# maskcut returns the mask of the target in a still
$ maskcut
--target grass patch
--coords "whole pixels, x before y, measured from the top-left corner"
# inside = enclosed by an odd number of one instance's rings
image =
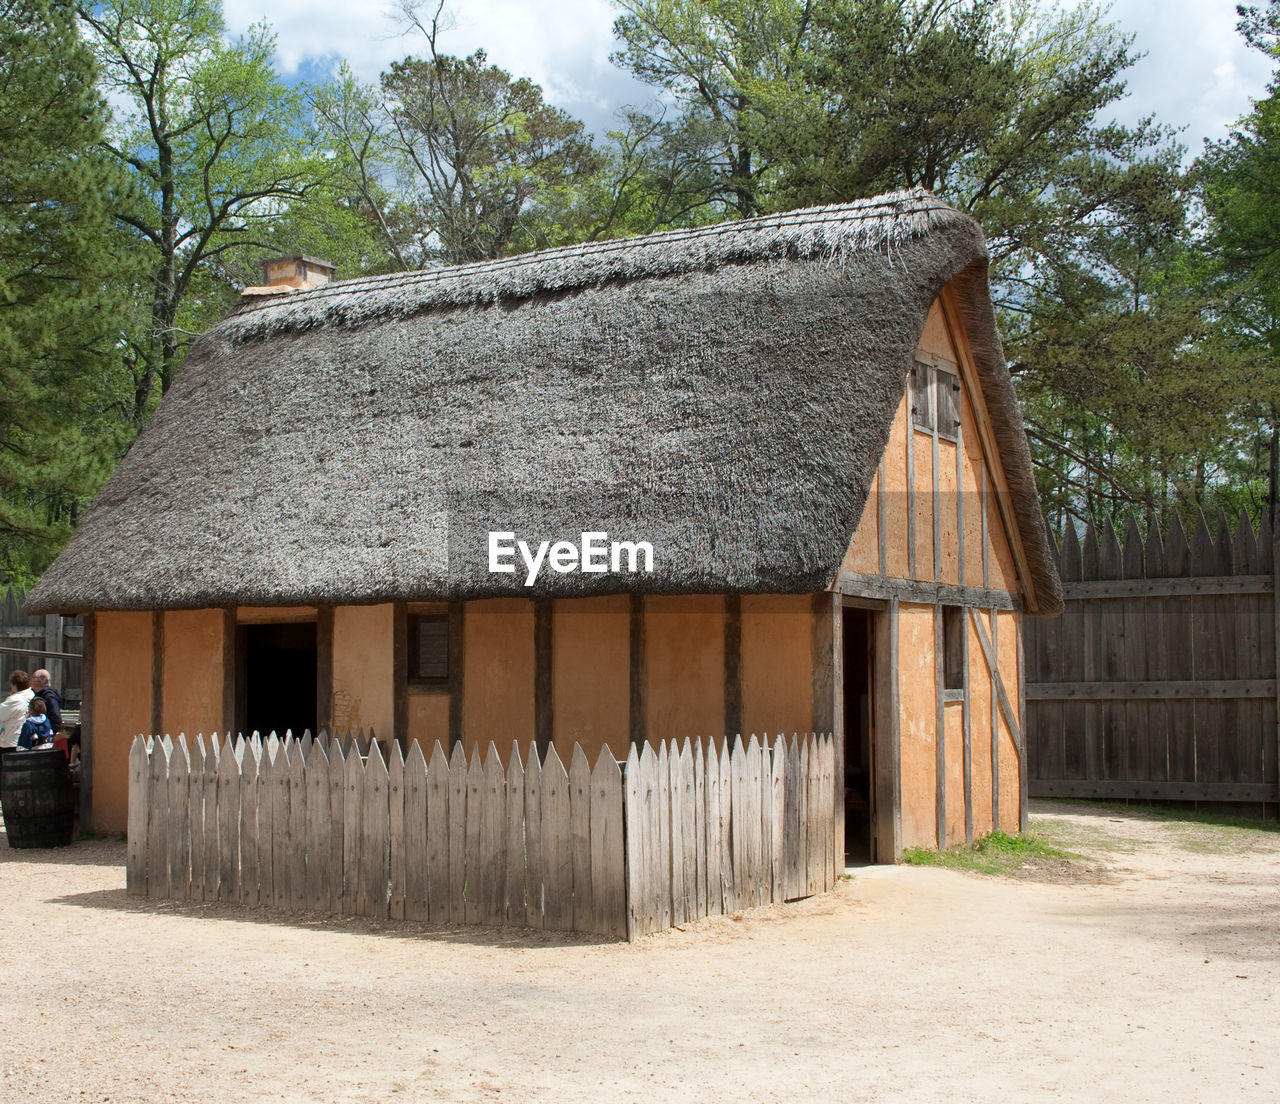
[[[123,842],[128,838],[125,832],[105,832],[81,828],[76,835],[76,842],[105,841],[116,841]]]
[[[1195,825],[1280,834],[1280,819],[1249,817],[1216,810],[1196,810],[1185,804],[1172,804],[1112,801],[1102,801],[1062,798],[1036,798],[1037,804],[1100,812],[1112,812],[1142,819],[1180,822]]]
[[[1035,834],[1013,836],[999,830],[973,843],[957,846],[940,852],[911,847],[903,852],[902,861],[911,865],[934,866],[993,875],[1014,875],[1022,873],[1027,867],[1037,868],[1078,858],[1076,854],[1049,844]]]

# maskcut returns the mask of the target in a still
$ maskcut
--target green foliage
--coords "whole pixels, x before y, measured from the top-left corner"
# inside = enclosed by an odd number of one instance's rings
[[[153,403],[156,383],[166,391],[179,369],[187,338],[224,314],[232,297],[228,287],[217,295],[207,281],[209,265],[228,262],[239,250],[267,247],[267,230],[284,216],[290,202],[304,198],[324,170],[308,149],[301,96],[277,78],[273,66],[274,39],[265,26],[256,26],[240,41],[227,42],[220,5],[209,0],[109,0],[81,8],[109,95],[120,105],[106,147],[130,174],[135,186],[129,201],[116,209],[151,271],[149,329],[131,337],[129,361],[134,377],[134,422],[140,423]],[[205,295],[190,296],[205,279]]]
[[[41,571],[66,539],[78,512],[101,484],[124,441],[111,412],[118,393],[116,342],[120,318],[128,314],[128,258],[120,255],[112,235],[112,201],[123,193],[123,179],[98,151],[106,117],[91,53],[79,38],[74,8],[45,0],[0,0],[0,287],[0,586],[25,583]]]
[[[912,848],[905,849],[901,860],[908,865],[932,866],[969,871],[991,875],[1016,875],[1025,868],[1069,861],[1080,857],[1073,853],[1051,845],[1032,834],[1010,835],[1000,830],[973,842],[941,851]]]

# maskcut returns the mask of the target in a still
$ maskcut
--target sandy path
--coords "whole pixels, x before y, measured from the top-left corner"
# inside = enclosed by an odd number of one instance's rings
[[[631,945],[596,945],[531,934],[359,923],[325,924],[295,916],[139,903],[123,893],[122,844],[85,842],[65,852],[15,852],[0,844],[0,1009],[6,1039],[0,1065],[0,1099],[34,1101],[370,1100],[661,1101],[1042,1100],[1276,1099],[1280,1050],[1280,836],[1255,837],[1252,851],[1202,841],[1165,823],[1055,811],[1045,815],[1114,868],[1104,884],[1047,884],[912,868],[874,869],[845,882],[834,895],[734,920],[709,921]]]

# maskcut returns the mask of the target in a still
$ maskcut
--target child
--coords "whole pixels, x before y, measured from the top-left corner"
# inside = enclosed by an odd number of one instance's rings
[[[18,747],[29,750],[52,745],[53,737],[52,727],[46,715],[47,707],[43,700],[37,697],[32,699],[28,707],[28,715],[21,728],[18,739]]]

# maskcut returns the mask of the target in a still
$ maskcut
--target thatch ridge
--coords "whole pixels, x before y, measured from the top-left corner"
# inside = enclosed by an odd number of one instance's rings
[[[955,281],[1032,569],[1032,606],[1055,613],[1061,594],[1035,496],[1030,457],[986,291],[986,247],[975,221],[918,190],[855,204],[557,250],[480,265],[332,284],[234,314],[195,343],[182,373],[59,557],[28,598],[31,611],[191,608],[610,593],[807,592],[830,586],[859,520],[930,305],[945,284]],[[485,537],[496,528],[538,540],[575,536],[585,528],[655,544],[654,575],[541,574],[536,587],[486,571]]]
[[[334,282],[317,289],[247,306],[220,326],[228,340],[247,340],[319,325],[351,325],[438,308],[495,303],[622,280],[666,276],[733,263],[788,256],[798,259],[822,258],[837,264],[847,253],[880,250],[892,261],[898,244],[929,233],[945,223],[967,218],[921,188],[842,205],[814,208],[628,238],[591,242],[470,264]]]

